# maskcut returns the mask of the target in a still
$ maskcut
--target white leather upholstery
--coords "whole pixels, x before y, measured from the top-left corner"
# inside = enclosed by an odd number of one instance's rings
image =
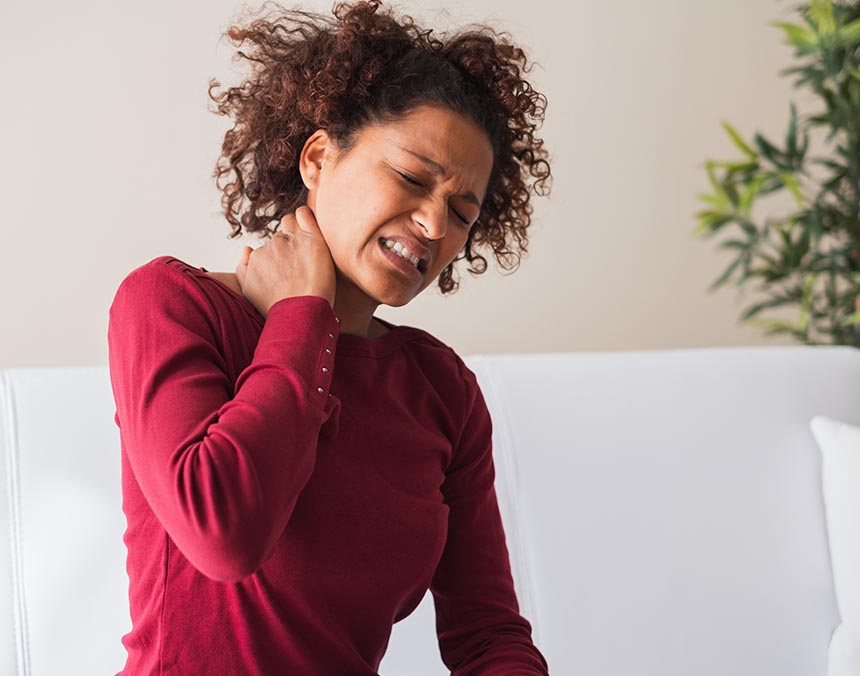
[[[0,442],[3,450],[2,503],[3,517],[3,577],[0,595],[0,673],[5,675],[50,676],[77,676],[118,673],[126,658],[121,636],[130,629],[123,535],[126,521],[121,506],[119,434],[113,419],[115,409],[106,367],[17,369],[0,371]]]
[[[829,562],[820,485],[820,457],[807,423],[817,413],[860,425],[860,351],[850,347],[801,346],[697,349],[634,352],[464,356],[476,374],[493,415],[496,482],[522,612],[533,625],[535,639],[555,676],[824,676],[827,641],[838,621]],[[120,637],[130,629],[121,504],[119,443],[107,367],[0,370],[0,447],[2,451],[0,542],[0,674],[38,676],[116,674],[125,662]],[[380,673],[384,676],[427,676],[445,674],[436,643],[432,597],[429,593],[415,612],[395,627]]]

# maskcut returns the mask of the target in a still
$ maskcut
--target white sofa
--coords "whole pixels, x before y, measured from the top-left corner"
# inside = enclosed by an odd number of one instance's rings
[[[546,656],[553,676],[825,676],[828,639],[839,620],[828,553],[821,488],[821,458],[808,424],[818,414],[860,425],[860,350],[848,347],[801,346],[665,350],[661,351],[464,356],[477,375],[493,416],[496,481],[522,613],[532,622],[534,641]],[[130,629],[121,504],[119,439],[107,367],[0,370],[0,447],[3,457],[0,532],[0,675],[88,676],[116,674],[125,662],[121,636]],[[445,675],[436,642],[432,597],[429,593],[417,610],[393,629],[389,650],[379,670],[383,676]]]

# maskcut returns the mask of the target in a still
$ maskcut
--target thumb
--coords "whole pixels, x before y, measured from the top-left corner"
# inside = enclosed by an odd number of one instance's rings
[[[244,286],[244,280],[251,254],[253,250],[251,246],[244,246],[242,252],[241,257],[236,269],[236,276],[241,286]]]
[[[321,234],[321,232],[313,211],[308,205],[300,205],[295,211],[295,217],[301,228],[307,232],[314,232],[317,234]]]

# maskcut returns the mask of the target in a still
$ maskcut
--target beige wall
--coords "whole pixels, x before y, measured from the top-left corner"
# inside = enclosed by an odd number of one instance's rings
[[[413,15],[434,17],[437,24],[487,20],[512,33],[538,63],[532,81],[550,100],[543,135],[553,156],[554,190],[550,199],[536,198],[530,251],[515,274],[505,276],[494,267],[478,279],[462,273],[460,292],[446,299],[432,286],[405,308],[380,307],[378,314],[392,322],[422,326],[464,353],[590,351],[790,343],[787,338],[769,338],[736,322],[741,310],[754,296],[728,288],[709,295],[706,289],[731,259],[711,242],[692,238],[698,193],[709,189],[703,159],[737,156],[718,121],[726,118],[748,137],[755,129],[780,139],[786,128],[790,98],[809,109],[777,72],[791,63],[791,51],[768,21],[789,15],[792,7],[776,0],[622,0],[618,2],[474,0],[402,4]],[[206,86],[211,75],[228,82],[239,75],[230,63],[231,45],[217,41],[239,4],[227,0],[69,3],[5,3],[0,7],[3,153],[0,181],[5,229],[0,270],[2,296],[0,367],[106,364],[107,311],[119,281],[132,269],[158,255],[170,254],[211,270],[234,270],[244,240],[229,241],[211,174],[227,120],[207,112]],[[303,7],[329,11],[328,2],[305,2]],[[426,9],[446,7],[445,15]]]

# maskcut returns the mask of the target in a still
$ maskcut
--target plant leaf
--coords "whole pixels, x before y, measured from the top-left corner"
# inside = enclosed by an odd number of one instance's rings
[[[757,161],[730,162],[724,161],[713,161],[712,163],[714,167],[725,169],[730,172],[756,169],[759,166]]]
[[[701,221],[692,234],[695,238],[705,233],[711,233],[715,232],[721,227],[734,219],[734,215],[729,213],[708,210],[700,211],[695,214]]]
[[[760,151],[766,158],[781,169],[784,170],[787,168],[785,165],[783,153],[767,140],[764,136],[759,133],[755,133],[754,140]]]
[[[727,240],[719,244],[719,248],[731,248],[745,250],[750,247],[750,242],[741,240]]]
[[[835,32],[835,21],[833,11],[832,0],[811,0],[809,11],[810,18],[818,30],[820,35],[829,35]]]
[[[742,196],[739,204],[739,208],[742,213],[748,216],[753,202],[756,196],[757,196],[762,185],[768,177],[765,175],[760,175],[750,182],[745,192]]]
[[[778,173],[779,178],[781,179],[783,183],[792,193],[798,206],[804,206],[804,199],[800,191],[795,178],[792,174],[783,171]]]
[[[838,29],[838,37],[837,44],[843,48],[850,48],[860,45],[860,18],[843,26]],[[857,77],[854,73],[855,71],[850,74]]]
[[[729,278],[742,261],[744,257],[740,256],[723,272],[721,276],[708,287],[708,291],[712,292],[727,282]]]
[[[731,124],[726,121],[721,121],[721,124],[729,135],[736,146],[744,153],[752,159],[756,159],[758,155],[750,146],[746,144],[737,131]]]
[[[784,29],[786,39],[802,53],[813,51],[818,46],[818,39],[814,32],[804,28],[799,25],[786,22],[774,21],[770,25]]]
[[[808,332],[812,310],[813,291],[819,275],[817,274],[809,274],[804,280],[801,303],[801,308],[796,325],[797,329],[803,331],[805,337]]]
[[[744,321],[748,325],[766,329],[765,334],[766,336],[782,332],[786,332],[795,335],[797,331],[796,326],[783,320],[750,318]]]
[[[786,152],[789,157],[793,157],[796,155],[797,145],[797,114],[796,107],[793,100],[790,105],[790,115],[789,128],[786,135]]]
[[[729,206],[727,200],[721,199],[719,196],[708,193],[701,193],[696,196],[699,200],[707,203],[719,208],[725,207]]]
[[[709,180],[714,188],[715,194],[724,199],[726,203],[730,202],[728,196],[721,182],[717,178],[714,172],[714,161],[710,161],[705,164]]]

